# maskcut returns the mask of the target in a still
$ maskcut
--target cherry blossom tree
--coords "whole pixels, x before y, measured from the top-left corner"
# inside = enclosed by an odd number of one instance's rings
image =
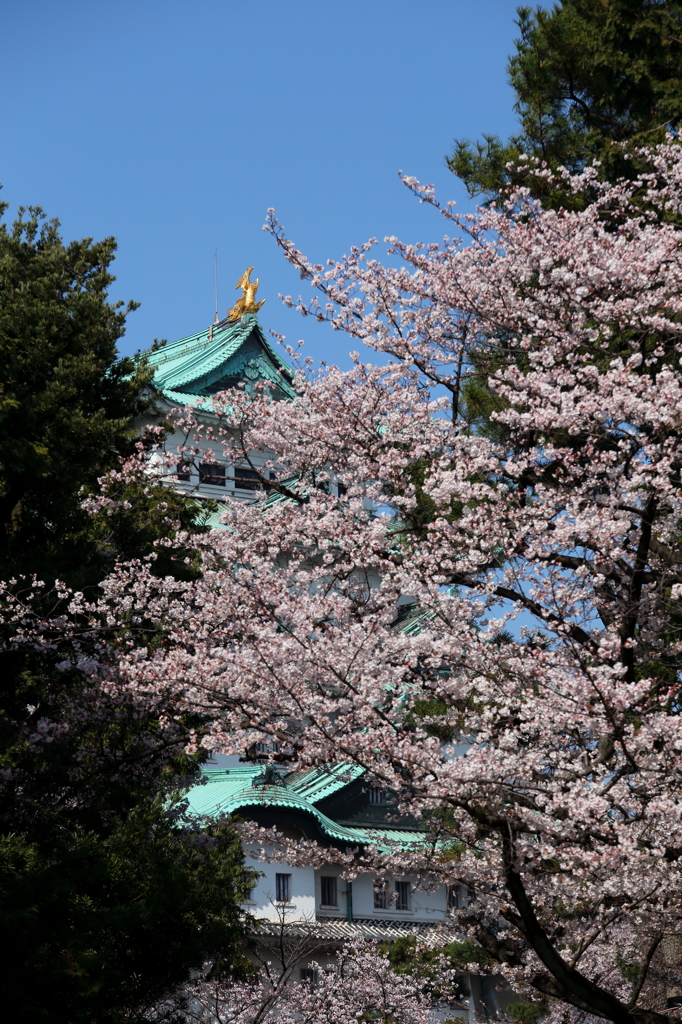
[[[425,823],[423,852],[364,853],[347,864],[420,873],[426,884],[464,885],[473,895],[453,924],[474,939],[516,990],[546,1003],[559,1020],[590,1015],[628,1024],[666,1020],[682,991],[682,732],[680,687],[682,567],[682,254],[677,224],[682,213],[682,151],[673,141],[646,155],[652,172],[633,183],[600,184],[593,169],[563,184],[596,197],[580,212],[542,210],[522,189],[498,207],[461,217],[410,178],[407,186],[444,215],[452,235],[439,244],[409,246],[390,238],[390,264],[377,261],[374,241],[323,267],[305,260],[271,216],[270,226],[289,259],[324,297],[295,305],[376,349],[385,365],[300,370],[294,402],[275,402],[264,387],[216,395],[219,428],[206,431],[186,409],[187,450],[253,465],[269,493],[248,507],[226,504],[224,529],[200,540],[202,577],[185,583],[156,577],[142,564],[122,566],[106,581],[100,603],[72,605],[96,638],[108,623],[127,623],[114,660],[89,668],[103,686],[164,707],[169,721],[190,711],[206,723],[193,742],[225,752],[243,752],[256,736],[273,737],[297,766],[344,761],[361,765],[393,798],[396,813],[411,812]],[[475,372],[493,403],[489,429],[477,430],[467,412],[466,389]],[[145,648],[132,641],[149,622],[164,624],[164,641]],[[315,850],[300,845],[285,856],[315,858]]]
[[[371,943],[357,940],[341,951],[335,963],[327,969],[308,957],[310,980],[302,983],[283,964],[274,977],[269,964],[252,983],[225,983],[218,981],[198,981],[184,992],[185,1019],[198,1024],[331,1024],[356,1024],[359,1018],[389,1024],[432,1024],[435,1020],[431,999],[421,994],[411,977],[393,972],[386,951],[377,950]],[[162,1004],[156,1011],[156,1016],[162,1015],[165,1008]],[[445,967],[445,976],[452,973]],[[154,1010],[149,1019],[155,1020]]]

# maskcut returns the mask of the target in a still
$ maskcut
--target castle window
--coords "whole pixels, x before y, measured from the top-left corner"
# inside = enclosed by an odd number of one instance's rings
[[[396,909],[400,911],[408,911],[410,907],[411,884],[407,881],[398,881],[396,884]]]
[[[257,742],[256,746],[256,753],[263,756],[268,755],[271,753],[279,753],[281,749],[281,746],[279,742],[275,740],[270,741],[265,740]]]
[[[321,876],[321,904],[324,906],[330,906],[335,907],[338,905],[337,898],[337,878],[333,876]]]
[[[276,873],[276,902],[281,903],[289,903],[291,899],[291,874]]]
[[[385,791],[379,787],[371,787],[369,790],[369,803],[373,805],[385,805]]]
[[[176,465],[176,473],[178,481],[184,481],[189,482],[191,473],[192,463],[183,460]]]
[[[455,910],[460,906],[461,898],[461,887],[458,885],[452,885],[448,887],[448,898],[447,902],[448,910]]]
[[[313,988],[317,983],[317,971],[310,968],[300,968],[300,979],[301,983]]]
[[[388,886],[385,880],[381,879],[376,879],[374,882],[374,908],[384,910],[389,908],[390,896]]]
[[[261,490],[263,485],[258,473],[253,470],[239,467],[236,467],[234,471],[235,479],[235,488],[242,490]]]
[[[199,472],[200,483],[215,486],[225,487],[225,467],[219,465],[207,463],[200,463]]]

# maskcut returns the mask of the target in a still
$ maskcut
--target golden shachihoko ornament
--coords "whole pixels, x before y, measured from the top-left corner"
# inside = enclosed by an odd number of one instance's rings
[[[266,300],[256,301],[256,297],[259,281],[251,282],[250,277],[253,267],[248,267],[238,281],[235,287],[242,290],[242,294],[233,307],[228,310],[227,317],[228,321],[235,322],[248,313],[256,314]]]

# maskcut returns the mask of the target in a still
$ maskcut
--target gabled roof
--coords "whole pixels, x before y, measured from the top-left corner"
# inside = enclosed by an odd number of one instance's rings
[[[315,804],[341,789],[364,774],[364,769],[357,765],[341,764],[333,764],[293,772],[286,777],[287,787],[292,788],[311,803]]]
[[[165,345],[145,354],[154,372],[152,386],[173,404],[183,405],[191,403],[205,409],[211,409],[211,398],[216,392],[234,387],[241,381],[247,384],[260,380],[268,381],[280,390],[280,397],[293,397],[292,379],[293,371],[269,342],[254,314],[246,314],[234,323],[225,319],[196,334]]]
[[[426,833],[385,826],[360,828],[341,825],[320,811],[315,804],[347,785],[364,773],[364,769],[352,765],[336,764],[301,771],[281,772],[279,784],[263,784],[267,777],[263,765],[224,769],[202,769],[205,781],[189,790],[186,796],[190,813],[209,818],[239,813],[248,816],[248,808],[280,808],[303,812],[311,817],[323,833],[336,842],[354,846],[374,845],[386,853],[398,845],[402,847],[418,845],[428,839]]]

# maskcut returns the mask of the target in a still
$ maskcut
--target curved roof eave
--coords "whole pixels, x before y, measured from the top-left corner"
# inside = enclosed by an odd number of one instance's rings
[[[397,847],[418,845],[428,838],[424,833],[397,828],[382,827],[362,828],[340,825],[315,807],[313,801],[296,790],[301,787],[311,790],[315,800],[319,800],[353,781],[349,774],[355,778],[364,773],[364,769],[348,765],[336,765],[290,775],[291,784],[252,786],[253,780],[263,772],[262,764],[238,769],[202,769],[206,781],[190,789],[186,795],[190,811],[199,817],[210,818],[238,813],[249,808],[289,808],[309,815],[325,835],[336,841],[355,846],[376,846],[381,852],[389,852]],[[326,775],[327,783],[322,777]]]
[[[252,784],[253,779],[263,771],[260,765],[250,769],[204,770],[207,782],[192,788],[186,795],[190,811],[202,817],[214,817],[224,814],[233,814],[251,807],[267,808],[279,807],[302,811],[314,819],[322,831],[331,838],[355,845],[367,844],[371,840],[360,830],[338,825],[293,789],[286,786],[269,785],[256,788]]]

